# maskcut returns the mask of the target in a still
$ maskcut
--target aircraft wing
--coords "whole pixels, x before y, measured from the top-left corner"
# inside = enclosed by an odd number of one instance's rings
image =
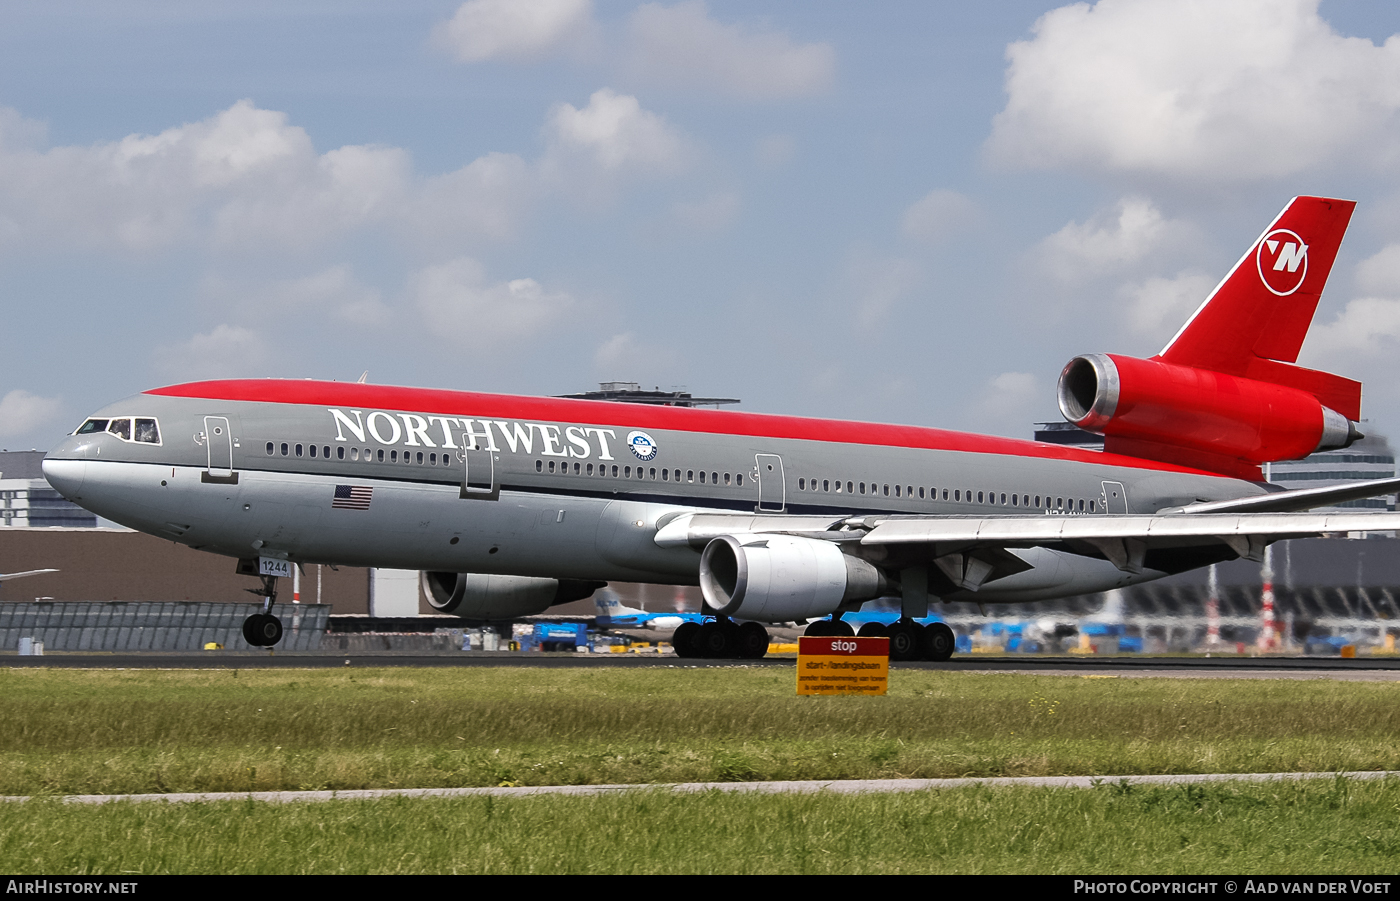
[[[1147,552],[1151,550],[1225,545],[1239,557],[1260,561],[1264,548],[1275,541],[1356,531],[1384,531],[1400,529],[1400,513],[1168,513],[1144,515],[1030,515],[993,517],[907,516],[820,517],[767,515],[684,514],[664,524],[654,539],[659,545],[702,547],[720,535],[750,536],[759,541],[763,534],[782,534],[839,542],[858,542],[865,550],[912,562],[921,559],[935,563],[962,587],[973,589],[988,577],[997,578],[1027,568],[1006,551],[1016,548],[1046,547],[1106,559],[1125,572],[1142,573]],[[987,564],[979,579],[973,577],[975,557]]]
[[[42,569],[37,570],[6,574],[0,574],[0,581],[5,581],[18,578],[59,571],[56,569]]]

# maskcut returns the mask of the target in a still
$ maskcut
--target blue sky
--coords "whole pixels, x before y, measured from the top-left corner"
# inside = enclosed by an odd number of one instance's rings
[[[8,341],[0,362],[0,446],[47,448],[97,406],[159,384],[221,376],[319,377],[531,394],[571,393],[613,378],[742,398],[748,410],[922,424],[1028,437],[1031,420],[1057,418],[1053,388],[1061,366],[1079,352],[1155,353],[1292,195],[1348,196],[1361,202],[1300,362],[1364,380],[1364,413],[1379,431],[1400,435],[1400,392],[1393,377],[1400,333],[1400,7],[1383,3],[1119,1],[1088,4],[611,3],[580,0],[476,0],[470,3],[9,3],[0,8],[0,296]]]

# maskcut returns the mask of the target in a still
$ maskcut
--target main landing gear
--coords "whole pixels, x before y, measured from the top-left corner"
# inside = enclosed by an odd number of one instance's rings
[[[280,619],[270,612],[276,600],[276,587],[277,577],[263,574],[261,589],[244,589],[264,598],[263,611],[252,615],[245,619],[242,630],[244,639],[251,647],[274,647],[283,637],[283,627]]]
[[[687,658],[732,659],[760,659],[766,655],[770,641],[769,632],[760,624],[752,621],[738,624],[726,617],[721,617],[714,621],[703,624],[688,622],[677,627],[673,634],[671,643],[678,657]]]
[[[891,660],[900,661],[922,660],[945,661],[950,658],[955,648],[955,637],[952,631],[945,623],[937,622],[923,626],[911,619],[902,619],[888,625],[872,622],[864,624],[856,634],[851,625],[839,619],[824,619],[810,624],[804,634],[808,636],[885,637],[889,639],[889,655]]]

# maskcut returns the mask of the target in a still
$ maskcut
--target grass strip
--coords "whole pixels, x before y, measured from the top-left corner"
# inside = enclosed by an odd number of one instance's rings
[[[832,794],[768,796],[714,792],[683,796],[643,789],[617,796],[587,797],[420,799],[284,804],[238,801],[174,805],[120,803],[92,806],[45,801],[0,805],[0,870],[78,875],[185,873],[466,873],[764,873],[1391,874],[1400,862],[1400,779],[1361,782],[1335,778],[1295,783],[1138,786],[1104,784],[1092,789],[974,788],[906,794],[839,796]]]
[[[636,670],[464,669],[460,670],[144,671],[0,670],[0,795],[276,790],[976,776],[1320,771],[1400,769],[1400,685],[1385,682],[1149,679],[899,672],[886,698],[796,697],[791,673],[764,669],[677,669]]]

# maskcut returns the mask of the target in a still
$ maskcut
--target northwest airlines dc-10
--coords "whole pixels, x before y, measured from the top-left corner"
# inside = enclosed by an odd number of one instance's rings
[[[679,627],[673,642],[681,655],[761,657],[769,644],[764,624],[818,618],[808,634],[851,634],[841,616],[880,596],[900,596],[903,617],[885,629],[895,659],[947,659],[955,638],[944,623],[918,624],[932,601],[1023,602],[1109,590],[1238,557],[1258,559],[1272,541],[1327,533],[1400,528],[1400,514],[1315,514],[1309,509],[1397,491],[1400,479],[1290,492],[1265,483],[1260,465],[1349,445],[1359,437],[1360,383],[1294,365],[1354,207],[1351,201],[1299,196],[1286,207],[1160,354],[1149,359],[1097,353],[1073,358],[1060,375],[1059,404],[1069,422],[1105,436],[1104,452],[925,428],[591,401],[294,380],[208,381],[154,389],[100,409],[46,456],[43,472],[58,492],[93,512],[136,529],[240,560],[240,571],[263,577],[264,610],[244,624],[251,645],[276,645],[283,630],[274,610],[277,577],[306,562],[423,570],[433,607],[473,620],[508,619],[588,596],[611,580],[700,585],[712,621]]]

